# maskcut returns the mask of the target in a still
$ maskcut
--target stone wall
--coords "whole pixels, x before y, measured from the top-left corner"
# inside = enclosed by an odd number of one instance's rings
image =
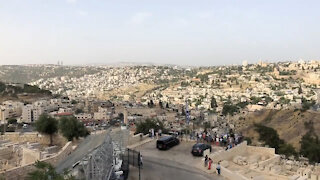
[[[264,155],[272,155],[272,157],[275,153],[275,148],[258,147],[256,147],[258,146],[248,146],[247,149],[248,153],[258,153]]]
[[[231,171],[228,169],[221,166],[221,175],[226,178],[230,180],[249,180],[249,179],[242,175],[236,172],[232,171]]]
[[[148,135],[143,135],[142,133],[140,133],[135,135],[131,135],[130,133],[129,138],[128,146],[138,143],[142,141],[143,141],[148,138],[149,135],[147,134]],[[142,134],[142,140],[140,136],[140,135],[141,134]]]
[[[8,159],[8,156],[12,154],[13,153],[13,149],[12,146],[10,147],[0,147],[0,158],[3,159]]]
[[[30,163],[20,167],[16,167],[5,171],[0,172],[0,177],[4,177],[7,180],[22,180],[26,177],[28,173],[33,171],[34,169],[35,171],[34,163]],[[54,166],[56,166],[58,162],[64,159],[72,152],[72,142],[67,142],[63,148],[55,155],[51,157],[44,159],[40,160],[51,164]]]
[[[210,158],[214,161],[212,162],[216,163],[222,160],[231,160],[232,158],[232,157],[243,154],[246,152],[248,146],[246,141],[245,141],[240,144],[234,147],[233,148],[226,151],[222,150],[214,153],[210,155]]]
[[[23,133],[17,132],[6,132],[5,134],[0,136],[0,140],[9,140],[12,142],[16,142],[21,143],[28,142],[33,143],[37,142],[44,145],[49,145],[50,141],[50,136],[46,135],[43,135],[37,132],[27,132]],[[53,144],[61,145],[60,146],[60,147],[67,143],[66,139],[59,135],[54,135],[53,138]]]

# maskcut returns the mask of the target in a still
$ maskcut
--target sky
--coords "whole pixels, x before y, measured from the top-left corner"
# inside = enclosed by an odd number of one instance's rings
[[[105,64],[125,62],[189,65],[201,66],[239,64],[246,60],[250,63],[261,61],[271,62],[320,59],[320,0],[197,0],[66,0],[0,0],[0,64],[55,64],[60,60],[66,65]]]

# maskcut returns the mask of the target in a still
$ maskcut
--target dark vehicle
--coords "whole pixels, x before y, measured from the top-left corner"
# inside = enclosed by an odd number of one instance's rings
[[[156,145],[158,149],[163,150],[169,149],[170,148],[174,146],[179,144],[180,140],[175,137],[171,136],[166,136],[164,137],[163,137],[158,140],[157,141],[157,145]]]
[[[199,143],[195,144],[192,148],[192,149],[191,153],[195,156],[203,156],[203,152],[208,149],[209,149],[211,153],[212,148],[211,150],[211,145],[202,143]]]

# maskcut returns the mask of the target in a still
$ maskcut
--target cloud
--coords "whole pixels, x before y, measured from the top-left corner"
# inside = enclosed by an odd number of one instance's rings
[[[88,16],[88,12],[87,11],[79,10],[78,13],[80,16]]]
[[[67,3],[73,4],[77,2],[77,0],[66,0]]]
[[[134,14],[131,18],[130,23],[133,24],[141,24],[145,22],[147,20],[152,16],[152,13],[148,12],[141,12]]]

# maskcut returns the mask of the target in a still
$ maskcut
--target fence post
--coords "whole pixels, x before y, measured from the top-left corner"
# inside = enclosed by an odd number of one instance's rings
[[[139,171],[139,180],[141,180],[141,160],[140,151],[138,154],[138,161],[139,165],[138,163]]]

